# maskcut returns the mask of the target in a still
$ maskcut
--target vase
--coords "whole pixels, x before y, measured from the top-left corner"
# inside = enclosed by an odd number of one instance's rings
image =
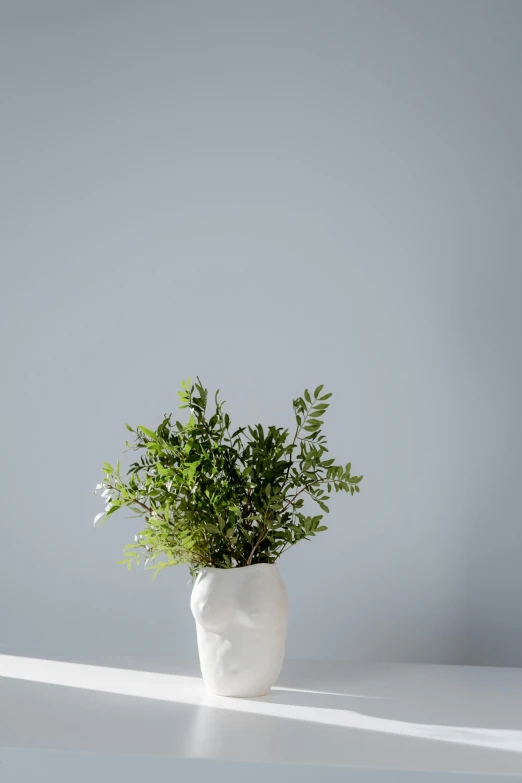
[[[203,568],[198,572],[191,596],[191,609],[196,622],[198,646],[202,676],[207,687],[212,693],[223,696],[254,697],[265,695],[275,683],[280,672],[284,658],[288,612],[287,591],[276,565],[263,563],[227,569]]]

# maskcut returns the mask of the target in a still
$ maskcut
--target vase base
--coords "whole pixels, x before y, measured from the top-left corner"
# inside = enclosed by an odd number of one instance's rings
[[[213,695],[230,698],[234,698],[249,699],[260,698],[265,696],[269,694],[271,689],[265,690],[264,692],[260,693],[237,694],[225,692],[219,692],[211,689],[207,687],[207,690]]]

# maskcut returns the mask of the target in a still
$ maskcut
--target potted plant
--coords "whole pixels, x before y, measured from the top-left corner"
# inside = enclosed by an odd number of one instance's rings
[[[106,502],[105,511],[96,516],[95,525],[103,522],[124,506],[147,523],[134,542],[126,546],[123,562],[128,568],[144,559],[146,568],[154,570],[154,577],[166,567],[187,563],[194,579],[191,607],[196,623],[202,675],[209,690],[220,695],[252,697],[267,693],[278,677],[283,662],[288,609],[285,588],[275,563],[286,549],[327,529],[322,523],[323,515],[305,512],[305,498],[318,505],[320,512],[328,512],[327,502],[332,491],[358,493],[362,476],[352,476],[350,462],[343,467],[330,458],[321,427],[331,394],[323,394],[323,385],[292,401],[296,424],[293,434],[281,427],[271,426],[265,431],[261,425],[234,428],[216,391],[212,413],[208,414],[208,393],[198,378],[196,384],[182,382],[180,407],[190,411],[188,422],[173,421],[172,414],[166,415],[156,430],[126,425],[136,438],[126,446],[139,454],[123,477],[119,461],[115,468],[105,462],[103,479],[96,488]]]

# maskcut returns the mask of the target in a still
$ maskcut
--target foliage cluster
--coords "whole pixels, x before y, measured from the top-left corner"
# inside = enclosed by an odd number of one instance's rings
[[[351,475],[351,464],[339,465],[328,456],[326,441],[321,429],[331,393],[323,394],[323,384],[293,401],[296,426],[292,437],[288,429],[272,426],[265,430],[262,425],[234,428],[216,391],[213,412],[208,414],[208,392],[197,378],[196,384],[182,382],[180,409],[189,409],[190,415],[185,425],[168,414],[154,431],[140,425],[134,429],[126,424],[136,439],[126,446],[140,454],[123,477],[119,463],[114,467],[105,462],[103,479],[96,489],[106,501],[105,511],[97,515],[95,523],[103,522],[122,507],[130,509],[134,515],[144,519],[146,526],[126,548],[123,563],[129,567],[143,558],[146,566],[157,573],[165,567],[186,563],[194,576],[201,567],[233,568],[258,563],[274,563],[286,549],[327,529],[322,520],[332,491],[358,493],[362,476]],[[305,513],[305,498],[314,502],[321,513]]]

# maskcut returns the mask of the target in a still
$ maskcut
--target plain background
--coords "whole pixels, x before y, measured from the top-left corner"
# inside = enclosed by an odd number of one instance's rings
[[[114,565],[137,527],[122,515],[100,530],[91,526],[101,501],[91,494],[105,460],[116,461],[126,441],[125,422],[155,426],[164,412],[175,409],[180,379],[199,374],[209,389],[221,388],[234,421],[290,424],[292,398],[322,382],[334,393],[326,429],[332,453],[365,475],[360,496],[332,501],[328,532],[289,551],[280,564],[292,603],[287,653],[298,658],[351,658],[522,665],[520,476],[521,472],[522,4],[517,0],[292,0],[146,1],[6,0],[0,4],[2,344],[1,428],[2,532],[0,643],[3,652],[59,650],[197,655],[187,569],[170,569],[152,582],[149,573]]]

